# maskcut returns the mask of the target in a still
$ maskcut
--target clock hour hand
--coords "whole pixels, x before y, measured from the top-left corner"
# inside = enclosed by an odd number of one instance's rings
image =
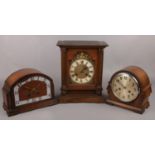
[[[36,88],[31,88],[27,86],[24,86],[24,90],[25,89],[28,91],[27,96],[30,97],[31,97],[34,92],[36,92]]]
[[[40,83],[39,83],[36,88],[32,88],[31,93],[34,93],[39,94],[39,92],[38,88],[40,87]]]
[[[81,71],[80,73],[83,73],[86,69],[87,71],[87,67],[84,67]]]
[[[27,86],[24,86],[24,89],[31,90],[31,88]]]

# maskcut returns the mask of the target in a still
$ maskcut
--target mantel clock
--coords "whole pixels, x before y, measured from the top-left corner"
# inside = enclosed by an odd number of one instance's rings
[[[149,97],[152,91],[150,80],[147,74],[142,68],[135,66],[129,66],[115,73],[114,74],[111,79],[107,88],[108,92],[108,98],[106,101],[106,102],[126,109],[131,110],[138,113],[142,113],[144,112],[146,108],[148,108],[150,104],[149,101]]]
[[[53,105],[57,103],[57,99],[55,99],[54,91],[54,87],[53,80],[48,76],[35,69],[27,68],[26,69],[22,69],[17,71],[13,73],[7,78],[3,87],[3,97],[4,99],[3,106],[8,115],[9,116],[28,111],[36,109],[47,106]]]
[[[59,99],[59,102],[63,103],[78,102],[104,102],[104,99],[102,95],[102,80],[103,66],[104,48],[108,46],[105,42],[93,41],[58,41],[57,46],[59,46],[61,50],[61,65],[62,71],[61,69],[62,80],[61,95]]]

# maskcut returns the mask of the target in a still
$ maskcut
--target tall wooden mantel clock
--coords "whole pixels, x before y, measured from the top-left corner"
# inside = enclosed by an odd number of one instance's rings
[[[93,41],[58,41],[57,46],[59,46],[61,50],[61,63],[62,71],[61,69],[62,80],[61,95],[59,99],[60,104],[61,103],[78,103],[82,102],[95,103],[102,103],[104,102],[104,98],[102,95],[102,82],[103,64],[104,52],[104,48],[108,46],[105,42]]]

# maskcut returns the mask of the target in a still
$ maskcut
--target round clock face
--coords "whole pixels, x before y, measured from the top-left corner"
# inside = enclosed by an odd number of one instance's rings
[[[119,73],[113,77],[111,84],[112,91],[115,96],[116,97],[123,102],[131,102],[135,100],[138,96],[140,92],[139,86],[138,82],[135,77],[127,73],[121,72],[123,73]]]
[[[44,77],[40,76],[32,76],[34,77],[29,77],[28,79],[17,84],[14,88],[14,94],[15,102],[15,106],[20,106],[25,104],[29,104],[41,101],[52,98],[51,88],[51,84],[50,80]]]
[[[86,59],[78,59],[74,61],[73,61],[70,67],[70,76],[72,81],[78,84],[84,84],[89,83],[92,79],[94,75],[94,67],[92,62]]]

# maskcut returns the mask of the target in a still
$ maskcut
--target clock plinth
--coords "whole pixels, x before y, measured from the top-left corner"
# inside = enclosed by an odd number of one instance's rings
[[[59,100],[59,103],[104,103],[105,100],[103,96],[101,96],[94,94],[70,94],[66,95],[61,95],[58,100]]]
[[[105,42],[93,41],[59,41],[56,46],[59,46],[61,50],[61,78],[62,80],[61,95],[58,102],[63,103],[81,103],[85,102],[92,103],[102,103],[104,102],[104,98],[102,95],[102,84],[103,64],[104,52],[104,48],[108,46]]]
[[[130,104],[128,105],[121,102],[116,101],[108,99],[107,98],[106,103],[107,103],[111,105],[113,105],[126,109],[133,111],[137,113],[142,114],[144,113],[145,109],[148,109],[150,105],[151,104],[147,101],[139,104],[140,105],[135,106],[135,104]]]
[[[8,116],[10,116],[17,115],[17,114],[26,112],[31,111],[33,110],[42,108],[47,107],[52,105],[56,105],[58,103],[57,99],[51,99],[53,100],[42,101],[40,102],[27,105],[23,105],[22,107],[13,108],[12,110],[12,108],[10,109],[7,107],[5,103],[3,103],[3,108],[6,112]]]

